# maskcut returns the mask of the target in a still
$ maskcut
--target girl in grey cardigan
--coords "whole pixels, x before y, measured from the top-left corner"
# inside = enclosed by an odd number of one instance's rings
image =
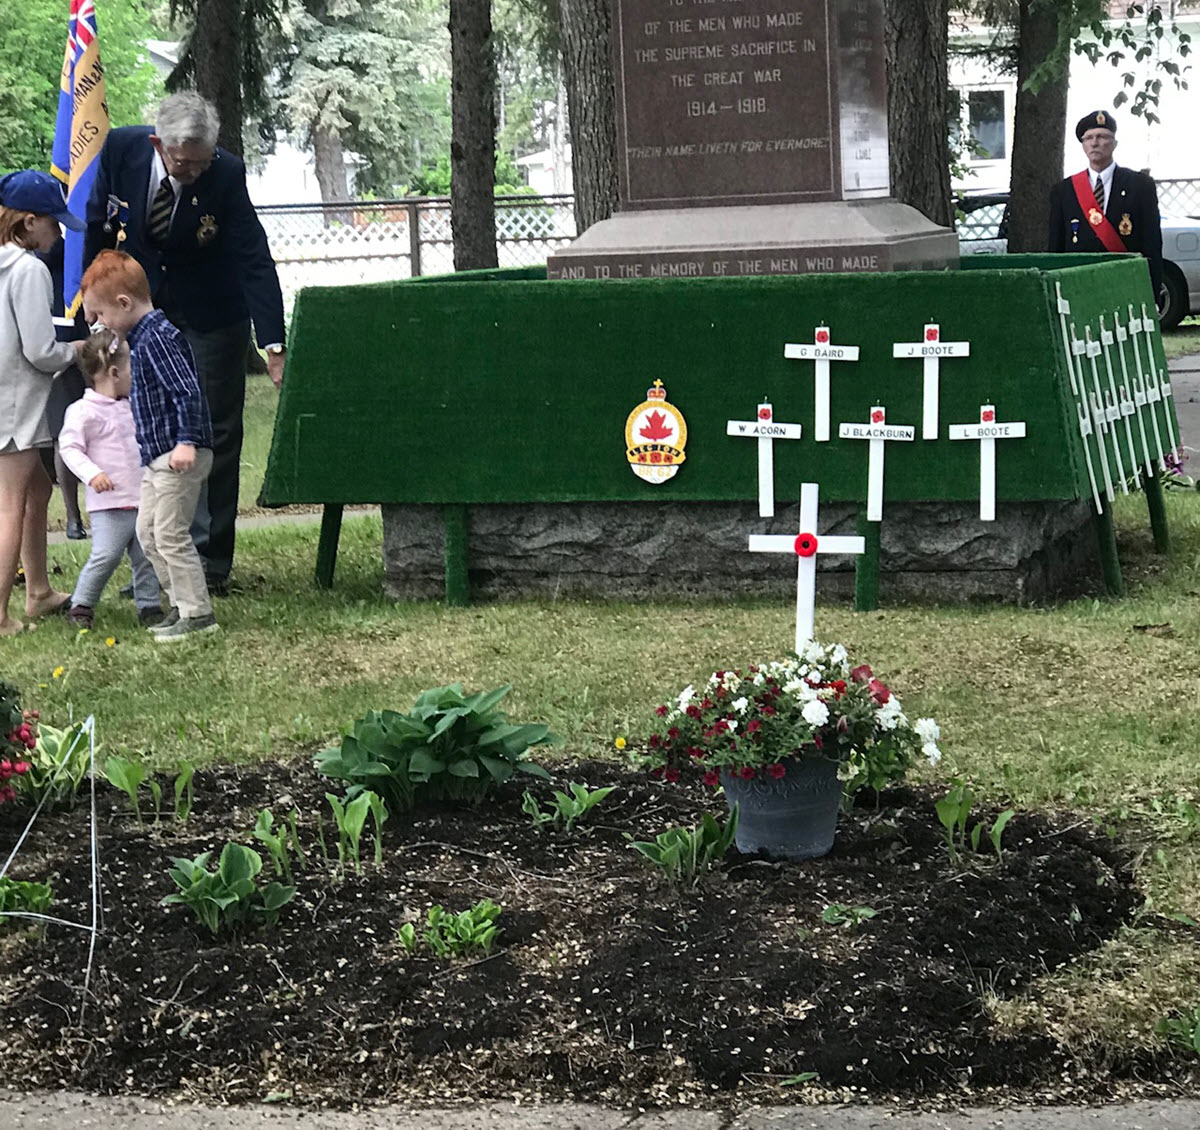
[[[53,444],[45,413],[54,374],[70,364],[83,343],[57,343],[51,315],[52,285],[49,271],[33,252],[49,250],[60,236],[59,223],[80,231],[84,224],[68,212],[60,186],[45,173],[27,170],[0,177],[0,636],[17,634],[26,626],[7,612],[19,558],[25,569],[26,616],[33,618],[64,610],[71,596],[52,590],[48,577],[46,540],[47,510],[52,488],[37,449]]]

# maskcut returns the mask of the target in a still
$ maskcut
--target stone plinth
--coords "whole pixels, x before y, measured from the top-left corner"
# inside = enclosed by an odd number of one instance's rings
[[[723,597],[795,595],[795,569],[793,561],[747,552],[749,532],[795,533],[799,507],[784,507],[774,520],[759,519],[755,504],[718,502],[617,504],[598,503],[478,505],[469,508],[468,563],[474,597],[603,597],[637,599],[651,594]],[[890,505],[883,525],[881,594],[884,599],[911,598],[941,601],[990,600],[1024,603],[1088,590],[1098,573],[1092,512],[1086,503],[1001,503],[995,523],[978,521],[978,504],[919,503]],[[394,599],[438,599],[444,592],[443,521],[440,505],[383,505],[385,591]],[[821,593],[849,595],[853,586],[853,562],[847,558],[821,561]],[[830,504],[822,506],[822,533],[855,533],[857,506]]]
[[[783,204],[624,212],[590,227],[584,235],[550,257],[546,268],[550,279],[725,277],[833,272],[875,272],[958,267],[959,247],[955,233],[934,224],[912,208],[887,198],[800,204]]]

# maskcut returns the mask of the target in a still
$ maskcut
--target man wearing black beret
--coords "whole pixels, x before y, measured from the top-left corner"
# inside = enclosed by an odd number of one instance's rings
[[[1089,167],[1055,186],[1051,193],[1051,213],[1048,248],[1053,252],[1140,252],[1147,260],[1155,296],[1162,286],[1162,237],[1155,181],[1149,176],[1117,165],[1114,160],[1116,124],[1110,112],[1094,111],[1079,121],[1075,129]]]

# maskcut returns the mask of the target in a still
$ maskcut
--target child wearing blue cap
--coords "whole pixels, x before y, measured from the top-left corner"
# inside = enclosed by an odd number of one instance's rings
[[[34,618],[66,610],[71,595],[54,591],[48,579],[46,539],[47,509],[52,487],[37,449],[53,445],[45,411],[54,374],[71,364],[84,343],[57,343],[51,312],[53,296],[50,272],[34,253],[49,250],[60,237],[59,224],[82,232],[84,223],[68,211],[61,187],[51,176],[36,170],[23,170],[0,177],[0,636],[17,634],[26,626],[7,611],[19,558],[25,571],[26,617]]]

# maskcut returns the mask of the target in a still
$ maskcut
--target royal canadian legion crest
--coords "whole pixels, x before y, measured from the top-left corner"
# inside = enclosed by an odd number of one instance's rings
[[[655,380],[653,387],[647,390],[647,399],[629,414],[625,427],[625,439],[627,459],[634,474],[652,484],[662,483],[674,476],[685,458],[687,427],[682,413],[667,401],[665,388],[661,380]]]

